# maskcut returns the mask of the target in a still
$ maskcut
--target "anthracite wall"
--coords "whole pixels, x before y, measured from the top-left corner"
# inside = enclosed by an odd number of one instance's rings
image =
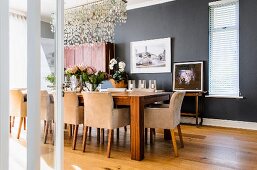
[[[128,11],[128,18],[127,23],[117,26],[115,39],[116,47],[116,56],[125,61],[127,65],[126,71],[130,72],[130,42],[151,39],[172,37],[172,62],[193,61],[198,61],[202,60],[206,62],[205,69],[205,90],[208,90],[208,8],[208,4],[212,0],[176,0],[176,1],[143,8],[135,9]],[[257,7],[257,0],[240,0],[240,90],[245,99],[206,98],[204,117],[211,118],[257,122]],[[158,89],[164,89],[168,91],[172,90],[172,73],[162,73],[160,74],[134,74],[130,75],[130,79],[156,79],[158,83]]]

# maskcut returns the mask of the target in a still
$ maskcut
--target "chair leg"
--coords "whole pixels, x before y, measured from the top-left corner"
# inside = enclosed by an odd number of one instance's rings
[[[119,139],[119,128],[117,128],[117,139]]]
[[[21,138],[20,137],[20,134],[23,122],[23,119],[25,118],[21,117],[20,116],[20,121],[18,130],[17,139]]]
[[[153,144],[153,138],[154,132],[153,128],[150,128],[150,144]]]
[[[52,121],[50,121],[49,126],[50,134],[54,133],[53,132],[52,125]]]
[[[124,131],[127,132],[127,126],[124,126]]]
[[[46,124],[46,120],[44,120],[44,127],[43,125],[44,129],[43,129],[45,133]]]
[[[113,129],[109,129],[108,140],[107,154],[107,158],[110,158],[111,151],[112,139],[113,133]]]
[[[11,117],[13,118],[12,121],[12,127],[14,127],[15,121],[15,116]]]
[[[178,131],[178,136],[179,134],[181,148],[184,148],[184,144],[181,130],[180,124],[177,125]]]
[[[72,149],[75,150],[76,148],[77,137],[78,133],[78,129],[79,125],[75,125],[74,129],[74,133],[73,136],[74,134],[73,141],[73,145]]]
[[[89,137],[91,137],[92,127],[89,127]]]
[[[69,124],[69,137],[72,137],[72,124]]]
[[[75,127],[77,125],[72,125],[72,135],[74,135]]]
[[[47,140],[48,131],[49,123],[48,121],[45,121],[44,134],[44,144],[46,144]]]
[[[175,129],[171,129],[170,131],[171,131],[172,142],[174,150],[175,157],[178,157],[178,153],[176,140],[175,135]]]
[[[101,128],[101,143],[104,144],[104,128]]]
[[[22,120],[24,120],[24,130],[26,130],[26,117]]]
[[[97,143],[100,143],[100,128],[97,128]]]
[[[85,152],[86,146],[86,142],[87,136],[88,126],[85,126],[83,132],[83,145],[82,143],[83,152]]]
[[[145,144],[147,144],[148,133],[147,135],[148,132],[148,129],[146,127],[145,130]]]

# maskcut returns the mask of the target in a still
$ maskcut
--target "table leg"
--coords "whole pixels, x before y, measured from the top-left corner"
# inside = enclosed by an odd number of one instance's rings
[[[144,159],[144,103],[143,98],[142,98],[139,96],[133,96],[130,98],[130,102],[131,120],[131,127],[130,131],[131,135],[131,159],[140,161],[140,160]]]

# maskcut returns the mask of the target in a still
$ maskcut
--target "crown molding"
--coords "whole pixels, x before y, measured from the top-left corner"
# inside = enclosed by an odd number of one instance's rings
[[[129,5],[127,5],[127,10],[138,9],[136,8],[141,8],[149,6],[151,6],[164,3],[174,1],[176,0],[150,0],[152,1],[148,1],[140,3]]]

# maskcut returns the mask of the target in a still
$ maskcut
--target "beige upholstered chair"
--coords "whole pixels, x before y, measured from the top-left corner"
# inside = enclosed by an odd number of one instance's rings
[[[77,92],[65,92],[64,95],[64,123],[65,123],[76,126],[75,127],[74,132],[72,149],[74,150],[76,149],[76,145],[78,130],[79,125],[84,123],[84,108],[83,106],[79,106],[79,102],[78,97],[76,93]]]
[[[85,152],[88,127],[105,128],[109,130],[108,139],[107,157],[110,158],[113,129],[114,129],[128,125],[129,125],[130,121],[129,109],[127,108],[117,109],[113,107],[114,105],[113,99],[110,93],[108,92],[88,92],[83,94],[85,111],[84,109],[84,124],[83,145],[83,152]]]
[[[178,156],[177,146],[175,136],[175,129],[177,126],[179,137],[180,137],[181,147],[183,147],[183,140],[180,126],[181,108],[184,96],[185,96],[185,92],[175,92],[172,96],[170,100],[170,103],[168,108],[149,108],[145,109],[144,118],[145,129],[146,128],[155,128],[170,129],[171,131],[172,140],[175,156]]]
[[[48,129],[51,125],[51,124],[54,120],[54,103],[50,101],[50,98],[48,92],[46,90],[42,90],[41,93],[41,120],[44,120],[44,142],[45,144],[47,140],[48,130]]]
[[[11,132],[11,126],[12,128],[11,121],[12,123],[11,118],[15,119],[13,118],[16,117],[20,117],[20,121],[18,130],[17,139],[21,138],[20,137],[21,128],[24,120],[24,123],[27,116],[27,102],[26,102],[23,94],[21,90],[19,89],[13,89],[11,90],[10,91],[10,134]],[[25,128],[25,123],[24,125],[24,130]]]

